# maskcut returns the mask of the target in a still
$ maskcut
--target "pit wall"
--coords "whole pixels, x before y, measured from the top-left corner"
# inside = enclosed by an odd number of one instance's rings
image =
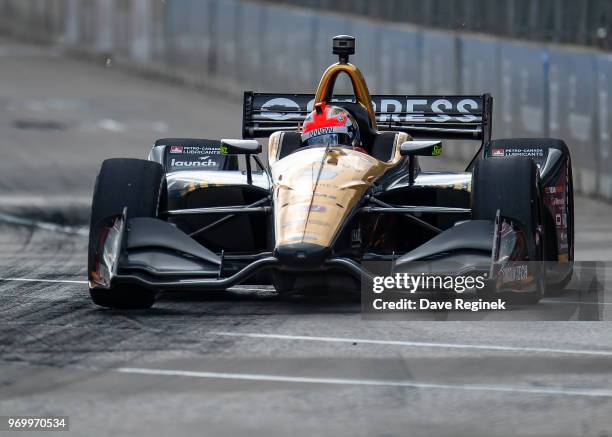
[[[494,97],[494,138],[515,137],[557,137],[566,140],[572,153],[576,191],[612,200],[612,54],[583,48],[522,42],[473,34],[445,32],[405,25],[398,25],[298,8],[240,0],[0,0],[0,31],[18,37],[53,43],[65,49],[100,57],[105,65],[119,64],[143,71],[194,83],[239,98],[244,90],[291,92],[313,92],[321,73],[335,59],[331,53],[331,37],[345,32],[357,37],[357,53],[351,60],[363,70],[372,93],[422,94],[491,93]],[[474,147],[461,144],[446,147],[445,154],[454,159],[468,159]]]

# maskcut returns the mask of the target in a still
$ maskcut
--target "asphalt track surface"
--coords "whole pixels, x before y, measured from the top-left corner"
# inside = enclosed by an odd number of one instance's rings
[[[85,283],[86,230],[82,226],[97,169],[104,158],[118,156],[144,157],[156,136],[206,137],[239,136],[241,116],[239,103],[208,92],[138,77],[111,67],[69,58],[53,50],[0,40],[0,278],[0,415],[68,415],[73,435],[289,435],[380,436],[403,435],[495,435],[606,436],[612,434],[612,339],[610,322],[424,322],[363,322],[358,303],[331,298],[280,300],[268,289],[238,289],[226,295],[164,295],[152,310],[130,312],[99,309],[90,302]],[[612,260],[612,206],[592,200],[577,198],[577,258],[581,260]],[[586,304],[575,306],[572,290],[546,298],[539,306],[574,319]],[[523,309],[514,314],[530,316],[539,312],[535,309]]]

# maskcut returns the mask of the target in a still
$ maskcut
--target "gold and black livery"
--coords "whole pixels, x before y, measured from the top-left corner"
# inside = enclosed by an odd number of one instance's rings
[[[88,264],[90,292],[95,303],[105,306],[130,308],[151,306],[159,290],[223,290],[241,284],[272,284],[280,293],[303,292],[324,287],[354,289],[372,274],[363,265],[369,261],[385,261],[394,269],[409,271],[416,261],[426,263],[430,272],[452,264],[461,272],[486,272],[500,278],[508,263],[555,264],[550,270],[538,267],[520,282],[500,285],[533,303],[540,299],[547,284],[563,285],[571,278],[573,254],[573,193],[569,150],[563,141],[552,139],[491,140],[492,99],[490,95],[370,95],[365,79],[349,58],[355,51],[355,39],[344,34],[333,39],[333,51],[339,59],[324,72],[314,94],[284,94],[244,92],[242,139],[207,140],[203,139],[167,138],[156,141],[147,160],[113,159],[105,161],[98,176],[92,207]],[[340,146],[304,147],[300,136],[300,125],[318,101],[345,108],[357,120],[364,153]],[[474,141],[477,151],[463,172],[430,172],[422,170],[419,159],[442,155],[442,140]],[[335,80],[342,74],[348,75],[354,94],[334,95]],[[268,138],[266,160],[262,159],[261,138]]]

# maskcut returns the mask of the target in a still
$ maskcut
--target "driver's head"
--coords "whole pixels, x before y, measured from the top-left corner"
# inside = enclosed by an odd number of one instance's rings
[[[303,125],[301,138],[303,146],[342,146],[353,149],[360,147],[360,137],[357,123],[353,116],[347,111],[341,107],[329,105],[324,102],[315,104],[314,109],[306,118]]]

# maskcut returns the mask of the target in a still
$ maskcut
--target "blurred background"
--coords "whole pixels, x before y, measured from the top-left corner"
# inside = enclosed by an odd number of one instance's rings
[[[530,320],[609,320],[611,302],[600,286],[612,263],[612,171],[610,115],[612,111],[612,0],[312,0],[258,1],[236,0],[0,0],[0,321],[0,410],[10,414],[69,415],[73,435],[177,435],[202,435],[332,435],[337,436],[446,435],[609,436],[612,389],[610,323],[543,323]],[[322,72],[332,61],[331,36],[344,33],[356,35],[357,53],[352,59],[363,71],[372,93],[423,94],[492,93],[494,100],[493,137],[562,137],[572,152],[576,190],[576,258],[582,265],[569,292],[554,290],[537,306],[506,314],[482,313],[482,320],[507,320],[512,322],[363,322],[358,303],[318,299],[303,301],[277,299],[270,289],[236,290],[230,294],[164,296],[155,310],[131,313],[95,309],[87,293],[87,222],[95,177],[104,158],[146,157],[155,139],[167,137],[228,138],[241,136],[243,90],[313,93]],[[116,373],[125,367],[242,375],[280,375],[284,378],[322,378],[323,385],[261,380],[232,380]],[[443,168],[464,169],[474,145],[449,143],[441,158],[428,158]],[[340,378],[358,385],[332,383]]]
[[[357,37],[357,53],[352,60],[364,71],[371,93],[426,94],[491,93],[494,98],[493,137],[556,137],[564,139],[572,149],[576,191],[612,201],[611,115],[612,111],[612,35],[612,0],[496,0],[384,0],[375,2],[363,0],[284,0],[280,1],[197,0],[0,0],[0,28],[4,35],[47,43],[73,56],[89,58],[106,67],[122,66],[139,72],[189,83],[226,97],[224,101],[239,102],[243,90],[313,92],[322,71],[334,60],[330,48],[330,37],[345,32]],[[447,159],[467,161],[473,152],[472,146],[462,145],[445,149]],[[232,134],[239,135],[240,112],[227,125]],[[161,120],[150,129],[163,137],[169,122]],[[211,131],[197,132],[198,136],[216,136],[219,124]]]
[[[609,26],[612,19],[612,3],[608,0],[501,0],[494,1],[480,0],[380,0],[375,2],[364,0],[281,0],[271,2],[329,10],[400,23],[409,23],[442,29],[484,33],[513,38],[546,42],[586,45],[610,50],[612,46],[612,37],[609,33]]]

